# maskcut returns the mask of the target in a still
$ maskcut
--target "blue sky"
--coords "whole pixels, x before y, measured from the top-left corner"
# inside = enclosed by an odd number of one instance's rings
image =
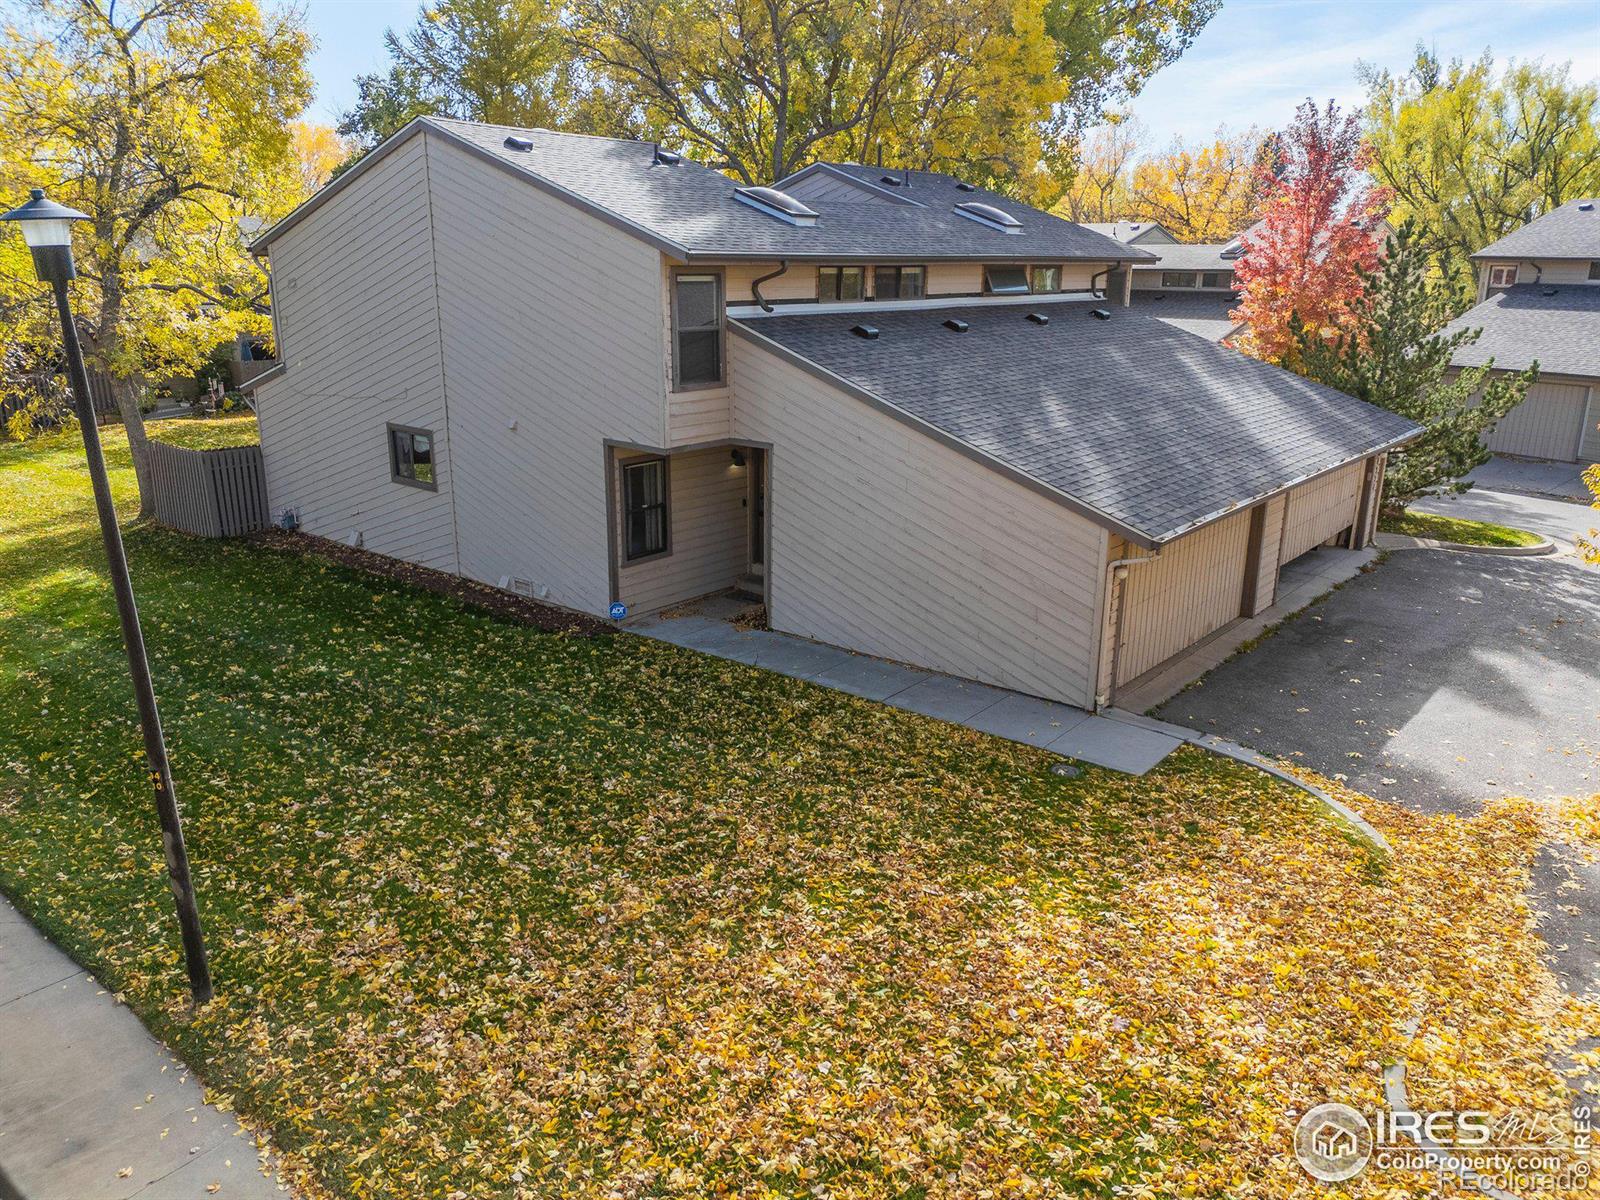
[[[1209,137],[1220,124],[1235,129],[1281,127],[1306,95],[1353,105],[1361,99],[1354,68],[1358,59],[1402,70],[1420,39],[1444,58],[1473,58],[1490,46],[1500,61],[1510,57],[1572,63],[1573,75],[1584,80],[1600,80],[1600,0],[1225,0],[1222,9],[1179,62],[1159,73],[1132,106],[1158,148],[1176,134],[1191,140]],[[417,11],[417,0],[305,0],[309,23],[320,44],[313,63],[319,91],[309,117],[332,122],[354,101],[354,75],[382,68],[386,61],[381,40],[385,26],[407,27]]]

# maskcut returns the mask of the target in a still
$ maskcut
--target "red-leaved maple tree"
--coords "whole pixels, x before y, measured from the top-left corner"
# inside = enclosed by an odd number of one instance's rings
[[[1370,184],[1363,173],[1370,156],[1355,115],[1343,115],[1332,100],[1322,110],[1309,98],[1299,106],[1291,126],[1277,137],[1276,154],[1263,156],[1261,189],[1265,197],[1259,221],[1245,234],[1245,253],[1235,269],[1235,281],[1242,298],[1231,316],[1249,327],[1233,343],[1257,357],[1291,366],[1295,343],[1289,322],[1293,315],[1311,332],[1331,337],[1349,327],[1351,305],[1362,293],[1361,271],[1374,269],[1381,251],[1382,222],[1390,200],[1384,190]]]

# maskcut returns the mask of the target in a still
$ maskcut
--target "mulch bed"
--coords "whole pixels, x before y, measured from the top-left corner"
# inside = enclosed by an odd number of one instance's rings
[[[595,617],[545,604],[477,581],[350,546],[314,535],[270,529],[251,535],[251,539],[268,547],[325,560],[450,597],[515,622],[548,631],[584,636],[615,632],[615,626]]]

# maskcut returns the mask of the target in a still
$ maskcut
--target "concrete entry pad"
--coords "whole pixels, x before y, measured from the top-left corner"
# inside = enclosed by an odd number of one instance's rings
[[[740,631],[728,622],[752,605],[728,596],[715,596],[678,607],[674,616],[652,615],[627,622],[631,632],[718,657],[732,659],[1009,740],[1038,747],[1083,762],[1132,774],[1145,774],[1182,743],[1178,739],[1090,713],[1079,708],[770,631]]]

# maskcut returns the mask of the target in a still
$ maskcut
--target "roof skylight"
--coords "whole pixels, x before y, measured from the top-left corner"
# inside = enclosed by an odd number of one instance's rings
[[[771,216],[797,226],[808,226],[816,224],[818,213],[786,193],[774,188],[773,187],[736,187],[735,192],[736,199]]]
[[[994,206],[974,201],[956,203],[954,210],[957,214],[1008,234],[1020,234],[1023,228],[1022,223],[1008,213]]]

